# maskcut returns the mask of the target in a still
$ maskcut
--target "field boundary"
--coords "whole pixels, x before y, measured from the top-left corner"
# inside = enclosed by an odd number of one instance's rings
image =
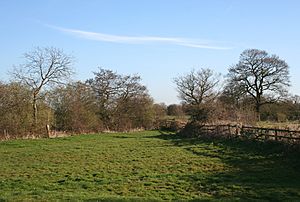
[[[300,144],[300,131],[284,129],[272,128],[256,127],[237,124],[235,125],[228,124],[226,125],[203,125],[201,128],[201,132],[205,134],[207,134],[226,137],[229,138],[235,138],[250,139],[266,141],[273,141],[284,142],[290,144]]]

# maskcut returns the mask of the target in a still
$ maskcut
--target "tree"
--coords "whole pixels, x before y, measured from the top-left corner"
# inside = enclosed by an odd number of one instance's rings
[[[174,81],[177,86],[177,90],[181,99],[184,103],[188,105],[187,112],[190,116],[192,121],[197,121],[204,122],[208,121],[210,115],[212,111],[212,104],[215,99],[219,93],[217,89],[220,80],[219,79],[220,75],[216,73],[212,70],[207,68],[203,68],[196,72],[193,70],[189,73],[183,76],[180,76],[174,79]]]
[[[174,83],[176,84],[178,93],[179,93],[179,98],[184,102],[191,105],[199,105],[203,103],[212,101],[216,97],[218,93],[216,89],[219,83],[219,75],[213,72],[215,71],[212,70],[207,68],[203,68],[196,72],[193,70],[189,73],[183,76],[180,76],[174,79]]]
[[[251,96],[255,103],[255,107],[257,115],[258,120],[260,120],[260,110],[262,105],[273,102],[279,99],[286,94],[287,90],[286,88],[289,86],[289,67],[286,62],[275,55],[269,55],[266,51],[254,49],[249,49],[242,52],[239,62],[235,65],[229,68],[228,81],[227,87],[231,89],[236,89],[240,95],[247,95]]]
[[[23,86],[18,83],[12,83],[4,84],[0,82],[0,118],[1,116],[0,123],[0,134],[4,133],[5,136],[13,136],[26,135],[30,126],[31,120],[32,122],[32,117],[28,115],[31,109],[30,97],[30,93],[29,89],[25,86]],[[0,137],[1,140],[1,134]]]
[[[61,50],[56,48],[50,47],[43,48],[37,47],[33,51],[23,54],[26,62],[13,70],[13,75],[17,80],[26,85],[31,89],[32,96],[32,100],[33,112],[32,114],[34,122],[33,122],[36,127],[38,118],[37,115],[37,102],[40,98],[42,93],[47,88],[58,84],[62,84],[65,79],[69,78],[72,73],[71,64],[72,66],[72,57],[66,54]]]
[[[119,131],[127,131],[131,129],[143,128],[144,129],[152,129],[155,116],[155,112],[153,108],[153,101],[151,97],[148,95],[144,94],[142,95],[138,95],[125,101],[120,103],[114,114],[112,114],[112,118],[111,122],[113,125],[113,129]]]
[[[167,114],[167,107],[165,103],[161,103],[157,104],[153,104],[153,108],[155,115],[156,119],[160,119],[165,117]]]
[[[173,104],[172,104],[168,106],[167,109],[167,115],[172,116],[183,116],[184,114],[183,110],[181,105]]]
[[[102,130],[102,123],[97,114],[97,107],[95,97],[90,87],[85,84],[81,82],[75,82],[62,87],[57,88],[52,91],[53,96],[51,96],[51,106],[54,110],[55,120],[55,129],[63,131],[71,131],[79,133],[86,132],[98,132]]]
[[[86,84],[90,86],[94,93],[97,101],[99,111],[98,112],[102,121],[107,124],[108,130],[110,126],[114,127],[117,123],[117,119],[119,119],[122,115],[126,115],[129,108],[130,103],[133,103],[133,100],[144,98],[148,96],[147,88],[140,83],[141,79],[140,76],[134,75],[121,75],[114,72],[106,69],[100,68],[98,72],[94,72],[95,77],[86,81]],[[121,114],[120,111],[123,111],[124,114]]]

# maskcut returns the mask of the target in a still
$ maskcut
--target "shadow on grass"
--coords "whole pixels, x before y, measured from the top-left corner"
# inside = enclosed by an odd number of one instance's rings
[[[132,136],[128,136],[114,135],[116,136],[111,136],[118,139],[136,139],[136,137]]]
[[[85,200],[83,201],[90,202],[122,202],[156,202],[165,201],[160,199],[144,198],[94,198],[92,199]],[[209,199],[193,199],[189,200],[175,200],[181,202],[186,201],[193,202],[193,201],[197,202],[199,201],[203,202],[208,201],[213,201]]]
[[[154,201],[152,202],[161,201],[159,200],[154,199],[140,198],[116,198],[113,197],[109,198],[96,198],[85,200],[83,201],[90,202],[132,202],[130,201],[137,202],[143,202],[146,201],[144,202],[152,201],[150,202]]]
[[[183,180],[189,181],[195,189],[211,194],[215,198],[230,198],[236,200],[241,199],[245,200],[290,201],[300,201],[300,152],[296,150],[289,150],[282,144],[274,142],[263,142],[235,139],[219,139],[183,138],[179,135],[161,131],[160,135],[149,137],[147,138],[157,138],[169,141],[176,146],[181,147],[194,155],[210,159],[216,158],[225,164],[228,168],[221,172],[212,172],[205,175],[202,173],[195,173],[184,175]]]

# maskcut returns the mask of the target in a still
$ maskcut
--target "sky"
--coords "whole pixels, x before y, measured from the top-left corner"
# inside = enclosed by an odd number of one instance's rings
[[[219,73],[226,75],[229,67],[238,62],[240,53],[245,49],[254,48],[264,50],[271,54],[275,54],[286,61],[290,67],[291,83],[290,92],[300,95],[300,1],[296,0],[275,1],[271,0],[254,0],[250,1],[230,0],[69,0],[0,0],[0,81],[6,81],[10,79],[8,72],[15,66],[24,63],[23,54],[30,51],[35,47],[54,47],[62,49],[65,53],[73,55],[75,59],[74,66],[75,74],[73,79],[83,81],[93,77],[93,73],[100,67],[113,70],[121,74],[137,74],[141,76],[143,84],[147,86],[150,94],[158,104],[162,102],[169,104],[180,102],[173,79],[189,72],[193,69],[210,68]]]

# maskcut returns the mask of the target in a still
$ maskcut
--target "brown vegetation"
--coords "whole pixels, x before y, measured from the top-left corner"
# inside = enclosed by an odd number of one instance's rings
[[[175,131],[181,130],[187,122],[188,116],[189,122],[183,131],[187,130],[186,136],[199,133],[201,127],[206,124],[237,123],[256,125],[257,120],[277,122],[293,122],[299,128],[300,112],[300,101],[299,96],[291,96],[281,97],[288,91],[285,87],[289,85],[288,74],[288,65],[278,57],[256,49],[247,50],[242,53],[238,64],[229,68],[229,73],[225,85],[221,84],[220,75],[212,70],[203,68],[198,71],[193,70],[184,75],[174,79],[182,104],[165,105],[164,103],[156,104],[148,93],[147,87],[142,84],[140,76],[136,75],[122,75],[108,69],[99,68],[94,74],[93,78],[82,81],[71,82],[66,80],[71,74],[72,57],[67,55],[61,50],[54,48],[38,48],[31,52],[25,54],[25,63],[14,70],[11,82],[6,83],[0,82],[0,139],[24,137],[45,137],[57,134],[78,133],[87,133],[105,131],[125,131],[145,129],[159,129]],[[220,86],[225,86],[224,90]]]

